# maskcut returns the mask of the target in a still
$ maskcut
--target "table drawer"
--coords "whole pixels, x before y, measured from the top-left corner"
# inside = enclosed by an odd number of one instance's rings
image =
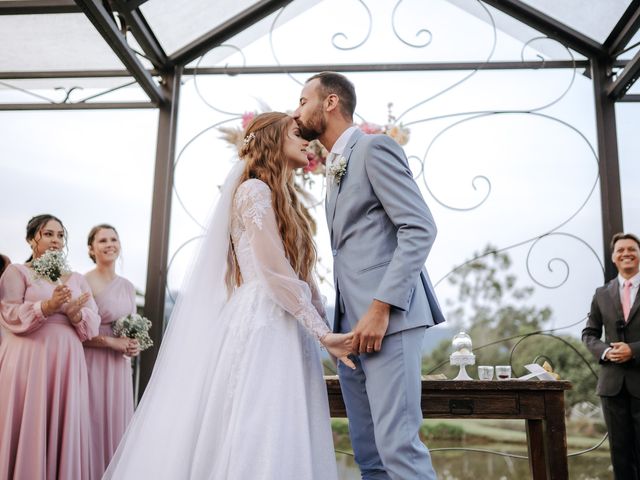
[[[447,414],[459,416],[472,415],[485,415],[498,414],[503,415],[508,414],[515,415],[520,414],[519,395],[513,392],[495,393],[496,394],[485,392],[477,395],[471,394],[461,395],[457,394],[453,399],[451,395],[429,392],[431,393],[422,396],[422,408],[424,416],[427,417],[431,414],[438,415]]]

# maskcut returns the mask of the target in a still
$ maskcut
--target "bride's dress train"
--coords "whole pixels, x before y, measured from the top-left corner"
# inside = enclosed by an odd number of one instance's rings
[[[204,315],[208,321],[182,321],[169,327],[168,345],[161,350],[156,370],[139,408],[104,478],[126,479],[147,478],[174,480],[337,480],[337,475],[326,390],[323,379],[317,338],[330,330],[319,314],[325,315],[317,289],[299,280],[285,257],[271,203],[271,192],[265,183],[251,179],[239,186],[231,204],[229,228],[219,228],[230,233],[243,280],[228,301],[206,306],[201,302],[212,302],[187,295],[171,318],[173,323],[177,316]],[[208,292],[209,288],[224,288],[219,277],[206,280],[207,269],[198,264],[191,279],[216,282],[195,288],[200,295],[213,295],[221,292]],[[207,261],[206,252],[199,258],[212,268],[221,266]]]

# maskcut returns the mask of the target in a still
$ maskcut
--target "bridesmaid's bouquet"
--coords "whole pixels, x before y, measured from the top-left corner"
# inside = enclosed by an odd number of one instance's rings
[[[113,332],[116,337],[124,337],[138,340],[140,351],[146,350],[154,344],[148,333],[149,330],[152,324],[147,318],[137,314],[131,314],[112,322],[112,328]]]
[[[43,255],[31,261],[31,267],[38,277],[49,280],[55,283],[64,275],[70,273],[70,269],[67,263],[65,254],[59,250],[48,250]]]

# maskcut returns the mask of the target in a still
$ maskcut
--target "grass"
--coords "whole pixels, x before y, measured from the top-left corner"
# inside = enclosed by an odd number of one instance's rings
[[[476,446],[485,447],[495,444],[502,444],[503,448],[508,445],[516,450],[526,450],[525,420],[491,420],[469,419],[430,419],[424,421],[421,432],[429,445],[436,445],[440,443],[455,444],[461,446]],[[348,424],[346,419],[332,419],[332,426],[336,448],[350,451],[350,443],[348,437]],[[599,442],[602,436],[568,435],[567,440],[569,452],[590,448]],[[608,445],[606,441],[597,451],[608,451]]]

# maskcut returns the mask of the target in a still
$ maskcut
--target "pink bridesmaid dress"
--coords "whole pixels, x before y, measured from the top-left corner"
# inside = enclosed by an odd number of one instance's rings
[[[36,277],[32,270],[25,265],[11,264],[0,279],[0,324],[3,339],[0,345],[0,479],[7,480],[90,480],[91,459],[87,369],[81,342],[96,335],[100,321],[96,304],[91,297],[81,310],[82,320],[74,326],[63,312],[44,317],[40,303],[50,298],[55,287],[53,283]],[[73,272],[64,283],[71,289],[73,298],[91,289],[82,275]]]
[[[89,381],[89,393],[91,409],[92,447],[92,478],[100,479],[109,463],[120,441],[133,414],[133,396],[131,362],[122,353],[111,349],[86,346],[85,352]],[[131,282],[121,277],[116,277],[106,288],[95,296],[101,319],[98,335],[113,336],[111,323],[119,318],[136,312],[135,290]]]

